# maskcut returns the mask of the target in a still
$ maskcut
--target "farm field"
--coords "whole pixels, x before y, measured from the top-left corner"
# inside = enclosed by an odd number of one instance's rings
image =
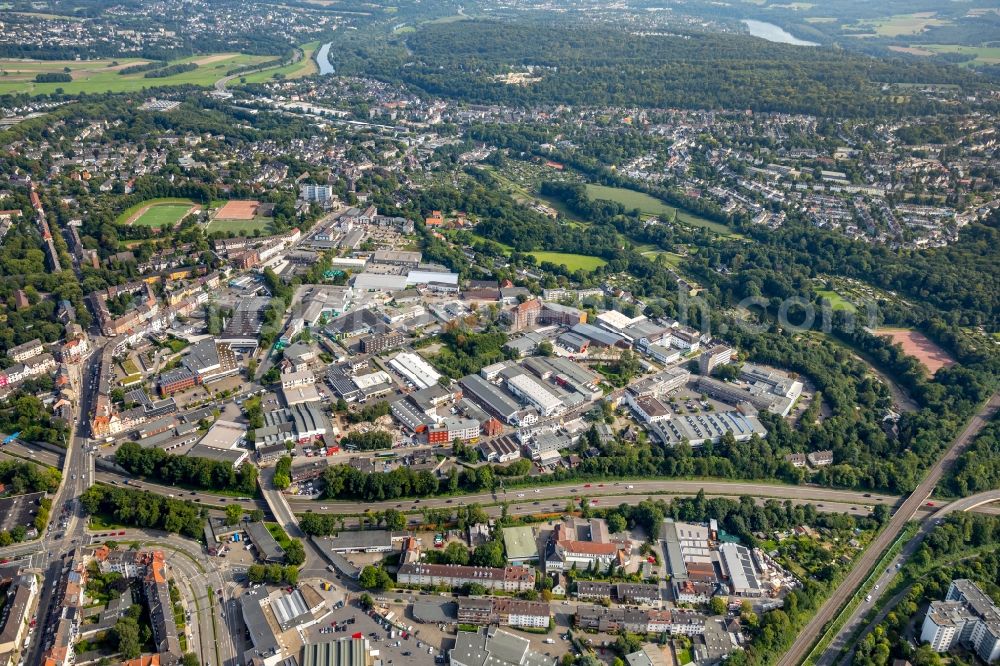
[[[630,189],[591,184],[586,184],[587,192],[591,198],[608,200],[619,203],[628,208],[638,208],[643,214],[672,218],[676,212],[677,221],[689,225],[707,228],[720,234],[728,235],[732,232],[724,225],[673,207],[650,195]]]
[[[267,61],[271,57],[232,53],[199,55],[171,62],[170,64],[194,63],[199,65],[197,69],[161,78],[145,78],[144,71],[122,76],[117,71],[127,66],[149,62],[139,58],[123,58],[82,61],[48,61],[0,59],[0,71],[7,72],[0,80],[0,94],[50,94],[61,88],[66,94],[117,92],[129,92],[158,87],[181,85],[211,86],[231,68]],[[68,67],[74,81],[62,83],[37,83],[33,80],[38,73],[62,73]]]
[[[886,328],[873,331],[880,336],[888,337],[895,343],[900,343],[905,353],[918,359],[928,370],[932,374],[942,367],[949,367],[956,362],[942,349],[934,342],[918,331],[907,329],[898,329]]]
[[[935,53],[956,53],[970,55],[974,55],[975,59],[966,64],[976,64],[991,65],[1000,64],[1000,46],[986,47],[940,44],[932,44],[930,45],[919,45],[919,48]]]
[[[303,57],[301,61],[279,67],[246,74],[245,76],[236,78],[227,85],[234,86],[244,83],[263,83],[272,80],[276,74],[280,74],[289,79],[299,78],[318,73],[318,67],[314,59],[314,55],[321,45],[319,40],[299,45],[303,52]]]
[[[182,198],[158,198],[144,201],[125,210],[116,219],[116,223],[126,225],[136,224],[156,228],[160,228],[174,224],[184,217],[189,210],[197,205],[193,200]]]
[[[566,253],[539,251],[529,253],[540,263],[546,261],[559,265],[564,264],[569,270],[573,271],[578,270],[591,271],[608,263],[601,258],[585,255]]]
[[[865,19],[859,22],[855,27],[872,30],[879,36],[890,37],[918,34],[930,27],[948,25],[948,21],[935,18],[936,12],[919,12],[911,14],[901,14],[879,19]]]

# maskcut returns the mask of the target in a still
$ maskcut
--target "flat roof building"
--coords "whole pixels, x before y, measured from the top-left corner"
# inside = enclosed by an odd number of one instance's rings
[[[262,602],[267,598],[267,590],[264,586],[259,588],[248,590],[240,599],[241,615],[249,634],[252,647],[245,651],[243,657],[244,663],[277,663],[282,653],[282,647],[275,633],[276,627],[272,627],[262,606]]]
[[[389,365],[420,389],[425,389],[437,383],[442,376],[429,363],[417,354],[410,352],[402,352],[389,361]]]
[[[508,562],[515,565],[521,565],[538,561],[539,557],[538,547],[535,537],[534,529],[530,526],[503,527],[503,538]]]
[[[359,638],[344,638],[327,642],[307,643],[303,646],[302,659],[302,666],[372,666],[375,662],[368,640],[364,637]]]
[[[483,629],[477,632],[458,631],[454,648],[449,653],[449,659],[452,666],[555,666],[556,660],[530,649],[530,642],[525,638],[497,629]]]
[[[392,548],[394,534],[386,530],[370,530],[352,531],[344,530],[333,536],[320,538],[315,541],[324,549],[331,552],[344,553],[353,553],[366,552],[370,553],[389,552]],[[401,539],[406,535],[400,534],[396,538]]]
[[[761,597],[765,593],[758,577],[758,570],[750,550],[744,546],[726,541],[720,545],[719,550],[723,571],[727,576],[732,595],[739,597]]]
[[[526,402],[537,409],[543,416],[551,416],[559,413],[564,410],[563,402],[541,384],[525,374],[521,374],[512,377],[507,380],[508,387],[514,395],[518,396]]]
[[[267,527],[263,522],[247,522],[245,525],[246,532],[253,545],[257,550],[259,559],[271,563],[283,563],[285,560],[285,554],[283,549],[270,532]]]
[[[488,382],[478,375],[468,375],[461,379],[459,383],[467,397],[479,404],[488,412],[504,422],[510,424],[516,421],[520,406],[508,395],[496,386]]]

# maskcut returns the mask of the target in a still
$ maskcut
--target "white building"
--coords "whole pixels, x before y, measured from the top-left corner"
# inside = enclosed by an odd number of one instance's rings
[[[759,570],[749,549],[744,546],[726,541],[718,548],[722,558],[723,572],[727,577],[733,596],[756,598],[764,595],[764,590],[759,580]]]
[[[544,387],[527,375],[516,375],[508,379],[507,385],[510,391],[515,395],[537,409],[541,415],[547,417],[555,415],[564,411],[564,403]]]
[[[1000,659],[1000,609],[974,582],[964,579],[952,581],[945,600],[931,602],[922,627],[921,642],[929,643],[935,652],[945,652],[959,644],[972,648],[988,664]]]
[[[281,385],[283,389],[286,389],[314,384],[316,380],[315,375],[307,370],[299,371],[287,373],[281,375]]]
[[[306,201],[323,203],[331,201],[334,198],[332,186],[328,185],[310,184],[304,184],[300,186],[300,198]]]
[[[420,389],[427,388],[436,384],[440,380],[441,376],[429,363],[417,354],[409,352],[401,352],[389,362],[390,366]]]

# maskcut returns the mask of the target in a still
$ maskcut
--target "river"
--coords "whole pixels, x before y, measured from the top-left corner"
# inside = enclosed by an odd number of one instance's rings
[[[321,75],[332,74],[334,73],[334,69],[329,60],[329,52],[332,43],[323,44],[316,55],[316,61]]]
[[[818,46],[818,43],[799,39],[775,24],[754,20],[742,20],[751,35],[773,42],[802,46]]]

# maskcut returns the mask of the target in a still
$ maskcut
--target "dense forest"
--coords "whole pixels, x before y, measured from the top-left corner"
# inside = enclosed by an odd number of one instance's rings
[[[827,116],[867,117],[937,110],[938,104],[914,99],[902,102],[880,92],[880,84],[894,82],[975,85],[972,76],[947,66],[902,59],[875,59],[835,49],[802,49],[737,35],[697,34],[652,35],[560,22],[507,23],[481,20],[423,25],[418,31],[385,43],[366,35],[338,35],[334,66],[343,73],[373,75],[412,86],[427,93],[474,103],[499,103],[518,106],[553,104],[622,106],[701,108],[747,108],[757,111],[799,112]],[[510,73],[526,73],[529,82],[509,84],[500,79]]]
[[[949,494],[964,496],[976,494],[985,491],[1000,488],[1000,419],[995,418],[992,422],[980,432],[975,441],[955,462],[949,469],[939,485],[939,490]]]

